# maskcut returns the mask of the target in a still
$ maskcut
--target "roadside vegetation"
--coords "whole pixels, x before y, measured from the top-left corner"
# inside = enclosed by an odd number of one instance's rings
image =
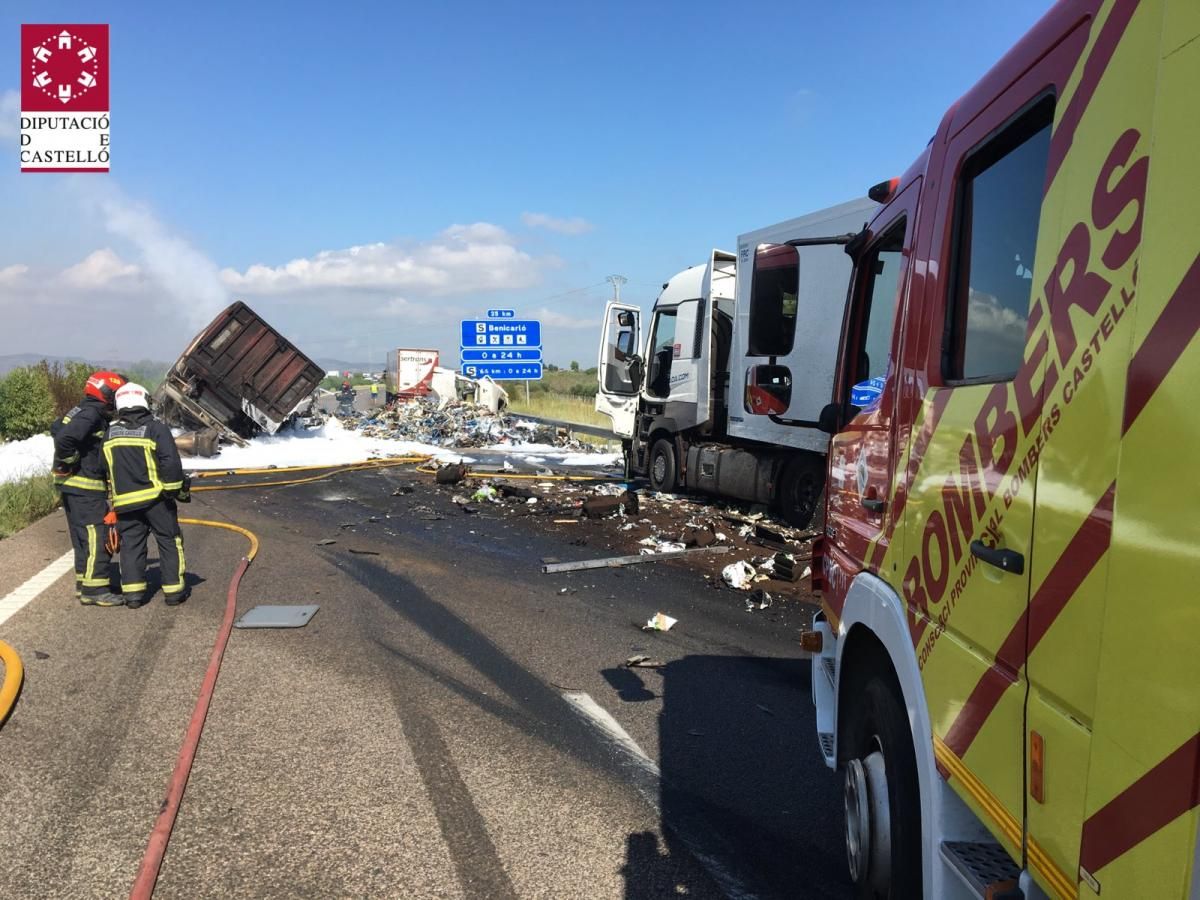
[[[49,474],[0,485],[0,540],[9,537],[57,508],[60,501]]]
[[[580,369],[577,363],[572,363],[571,367],[563,369],[550,365],[546,366],[542,380],[529,383],[529,402],[526,401],[525,382],[505,382],[505,388],[509,394],[509,407],[514,412],[575,423],[610,428],[612,421],[594,410],[597,381],[596,368]]]

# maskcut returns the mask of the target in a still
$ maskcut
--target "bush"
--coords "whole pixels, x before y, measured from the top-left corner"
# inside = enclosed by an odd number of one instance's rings
[[[7,537],[19,531],[55,509],[59,503],[59,497],[50,475],[42,475],[19,481],[0,485],[0,539]]]
[[[33,368],[46,384],[53,403],[53,421],[59,419],[81,401],[86,383],[93,369],[90,365],[80,362],[57,363],[51,364],[44,360]]]
[[[55,405],[46,376],[39,366],[14,369],[0,381],[0,435],[9,440],[22,440],[47,431],[55,418]]]

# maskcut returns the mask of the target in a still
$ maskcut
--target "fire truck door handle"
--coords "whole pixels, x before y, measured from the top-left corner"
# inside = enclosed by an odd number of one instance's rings
[[[988,547],[978,540],[973,540],[970,545],[971,554],[984,562],[1011,574],[1020,575],[1024,573],[1024,558],[1022,554],[1013,550],[992,548]]]
[[[882,513],[886,506],[886,501],[874,498],[863,498],[861,501],[862,506],[869,511],[876,513]]]

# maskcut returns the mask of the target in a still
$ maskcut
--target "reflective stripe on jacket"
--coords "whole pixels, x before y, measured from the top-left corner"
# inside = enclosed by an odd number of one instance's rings
[[[53,470],[55,486],[64,493],[106,492],[107,486],[104,465],[101,456],[101,446],[107,424],[106,407],[99,401],[88,398],[50,426],[54,444]]]
[[[169,428],[152,417],[148,411],[136,410],[126,413],[109,427],[103,446],[103,456],[111,484],[111,497],[114,510],[118,512],[134,510],[148,506],[165,494],[170,495],[181,490],[183,483],[182,463]]]

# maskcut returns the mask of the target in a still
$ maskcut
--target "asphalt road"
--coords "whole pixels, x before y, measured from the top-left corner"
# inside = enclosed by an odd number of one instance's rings
[[[234,631],[156,894],[160,897],[836,897],[850,894],[841,840],[840,779],[822,765],[815,743],[808,667],[794,640],[803,610],[784,620],[745,612],[741,596],[711,589],[693,570],[665,563],[560,576],[539,575],[542,557],[584,558],[601,553],[546,530],[537,515],[511,515],[494,506],[467,515],[428,480],[394,468],[289,488],[198,494],[187,515],[239,523],[259,534],[263,548],[242,585],[240,610],[262,603],[319,603],[322,609],[303,630]],[[155,601],[140,610],[81,608],[64,577],[2,624],[0,634],[27,660],[27,685],[14,715],[0,731],[0,897],[112,897],[128,893],[169,776],[221,616],[228,579],[244,545],[237,535],[189,526],[185,531],[194,597],[177,610]],[[0,597],[63,552],[67,539],[57,515],[0,545]],[[670,633],[649,633],[636,627],[658,610],[680,620]],[[660,669],[626,669],[620,663],[638,653],[665,663]]]

